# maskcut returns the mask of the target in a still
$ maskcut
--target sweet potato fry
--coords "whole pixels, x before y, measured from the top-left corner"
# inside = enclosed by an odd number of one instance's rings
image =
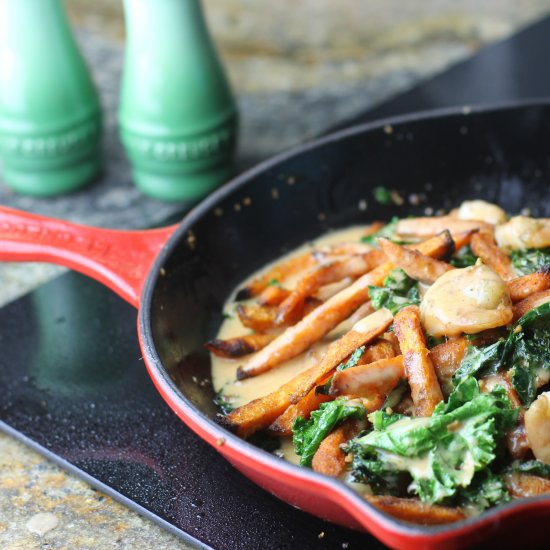
[[[353,329],[341,338],[333,342],[328,348],[322,360],[317,364],[303,372],[267,396],[255,400],[234,410],[225,417],[225,421],[228,426],[234,428],[241,437],[246,437],[257,431],[268,427],[291,405],[299,401],[324,377],[359,347],[372,341],[385,331],[392,322],[392,315],[387,309],[381,309],[370,315],[355,325]]]
[[[360,255],[365,254],[372,251],[372,246],[363,243],[357,242],[352,243],[339,243],[327,246],[320,249],[319,252],[321,254],[325,254],[331,256],[339,256],[346,255],[344,256]]]
[[[270,285],[263,290],[260,294],[258,298],[258,304],[262,306],[278,306],[287,298],[290,293],[290,291],[278,285]]]
[[[300,321],[291,327],[287,328],[284,333],[259,352],[245,365],[239,369],[238,374],[241,379],[263,373],[291,358],[296,356],[327,334],[341,322],[348,317],[361,305],[368,300],[368,286],[373,285],[381,285],[385,277],[390,273],[394,266],[391,262],[386,262],[362,276],[353,283],[329,299]],[[449,240],[453,241],[447,231],[426,241],[416,244],[414,248],[427,255],[438,258],[449,250]],[[463,241],[469,237],[462,235]]]
[[[468,342],[466,338],[461,337],[454,340],[450,340],[433,347],[429,352],[429,356],[434,366],[438,381],[446,398],[453,390],[452,377],[460,365],[463,357],[468,346]]]
[[[550,288],[550,271],[544,270],[540,270],[540,271],[520,277],[515,278],[507,282],[507,288],[513,303],[518,302],[527,298],[533,294],[546,290]]]
[[[277,308],[272,306],[246,305],[239,304],[236,309],[239,318],[243,326],[244,326],[258,332],[264,332],[276,328],[276,322]]]
[[[418,243],[406,245],[406,248],[410,250],[415,250],[425,255],[435,258],[444,258],[452,256],[456,249],[455,239],[451,233],[445,230],[433,237]]]
[[[289,276],[300,271],[315,263],[315,259],[311,252],[307,252],[290,258],[276,265],[252,281],[245,287],[238,291],[235,300],[240,301],[251,298],[259,294],[274,281],[281,283]]]
[[[311,379],[317,368],[317,364],[302,372],[270,394],[252,401],[232,411],[220,420],[224,425],[233,430],[241,437],[245,438],[260,430],[267,428],[291,405],[290,396],[296,394],[305,390],[306,392],[311,389],[310,384]]]
[[[531,295],[518,303],[514,304],[513,309],[513,321],[515,322],[532,309],[546,302],[550,301],[550,290],[544,290],[546,291],[537,292]]]
[[[299,354],[324,336],[368,299],[368,285],[373,284],[380,284],[392,269],[392,264],[386,263],[366,274],[351,285],[329,299],[296,324],[286,329],[284,333],[262,350],[237,371],[238,378],[242,379],[260,374]]]
[[[252,353],[261,349],[276,338],[277,334],[248,334],[243,336],[227,339],[213,339],[205,344],[206,349],[219,357],[230,358],[237,358]]]
[[[392,346],[393,350],[393,356],[400,355],[401,351],[398,340],[394,332],[393,331],[387,332],[380,337],[380,340],[387,342]],[[374,360],[376,360],[384,357],[380,357]]]
[[[334,261],[317,267],[298,282],[297,286],[281,304],[277,316],[277,323],[283,325],[287,324],[295,315],[295,311],[301,307],[307,297],[312,295],[322,286],[336,282],[348,277],[354,278],[358,277],[371,270],[378,265],[387,260],[382,250],[371,250],[371,251],[364,255],[353,256],[345,260]]]
[[[506,443],[508,451],[514,460],[525,460],[531,449],[526,433],[525,425],[523,421],[519,421],[521,422],[515,427],[506,432]]]
[[[321,301],[312,297],[307,297],[299,308],[293,311],[293,316],[286,320],[286,325],[277,321],[277,316],[278,308],[274,306],[246,305],[239,304],[236,310],[241,323],[246,327],[257,332],[265,332],[274,329],[293,324],[302,316],[306,315],[320,305]]]
[[[526,498],[550,493],[550,480],[534,475],[522,473],[511,473],[505,475],[505,484],[512,498]]]
[[[396,314],[394,321],[394,330],[399,341],[403,356],[406,376],[411,390],[411,396],[414,403],[416,416],[430,416],[438,403],[443,400],[443,395],[436,375],[434,366],[429,356],[429,351],[426,346],[420,320],[420,313],[417,306],[409,306]]]
[[[375,507],[391,516],[401,520],[413,523],[427,525],[437,525],[455,522],[467,518],[460,508],[455,508],[436,505],[429,505],[415,499],[401,498],[390,496],[373,496],[366,497],[369,502]]]
[[[422,254],[416,250],[407,249],[386,239],[377,239],[377,243],[384,252],[388,259],[398,267],[403,269],[409,277],[427,284],[432,284],[435,280],[448,271],[455,268],[449,264]]]
[[[357,365],[363,365],[384,359],[388,359],[396,356],[397,355],[395,346],[393,341],[387,340],[384,334],[382,337],[378,339],[366,348],[364,352],[358,360]]]
[[[515,278],[516,275],[510,259],[506,253],[496,244],[492,234],[484,232],[479,232],[473,236],[470,245],[473,253],[478,257],[489,267],[494,271],[505,281],[509,281]]]
[[[454,250],[455,252],[459,250],[465,246],[470,244],[472,237],[480,230],[476,228],[461,232],[453,233],[451,235],[454,242]],[[441,259],[447,259],[446,257],[433,255],[434,254],[427,254],[433,257]]]
[[[383,222],[377,221],[379,222],[374,222],[370,224],[371,225],[367,227],[363,233],[362,237],[367,237],[381,230],[386,224]]]
[[[345,455],[340,446],[345,443],[357,435],[362,427],[359,421],[348,419],[335,429],[324,439],[314,455],[312,462],[312,467],[314,471],[328,475],[332,477],[337,477],[344,473],[346,469]]]
[[[296,418],[300,417],[308,419],[312,411],[317,410],[322,403],[332,400],[333,397],[320,393],[316,393],[316,386],[325,384],[333,374],[332,370],[329,374],[324,377],[300,400],[296,403],[289,406],[282,415],[279,416],[269,427],[269,432],[278,436],[291,436],[293,423]]]
[[[448,216],[441,216],[439,217],[422,217],[407,219],[403,219],[398,222],[396,228],[396,235],[403,237],[421,237],[426,238],[447,230],[452,233],[467,232],[475,229],[481,232],[492,232],[494,226],[482,221],[466,220],[462,220]]]
[[[348,399],[359,398],[361,401],[367,413],[370,413],[381,409],[386,399],[386,395],[382,394],[374,394],[368,397],[361,397],[350,395],[347,396]]]
[[[386,395],[405,377],[405,373],[402,355],[396,357],[387,359],[382,359],[369,364],[360,365],[344,370],[336,372],[333,377],[330,390],[330,394],[334,396],[351,394],[361,397],[369,397],[374,394],[379,394]]]

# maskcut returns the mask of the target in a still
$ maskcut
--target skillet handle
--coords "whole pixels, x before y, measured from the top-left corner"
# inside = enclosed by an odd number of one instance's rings
[[[94,228],[28,213],[0,206],[0,261],[41,261],[61,265],[82,273],[104,284],[134,306],[138,308],[141,291],[154,260],[178,225],[158,229],[137,231],[128,231]]]

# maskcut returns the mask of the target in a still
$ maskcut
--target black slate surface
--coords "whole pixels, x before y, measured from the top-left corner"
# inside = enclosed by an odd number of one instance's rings
[[[23,440],[67,468],[192,543],[217,548],[377,548],[381,545],[371,537],[331,525],[291,508],[250,483],[176,419],[156,393],[144,370],[135,333],[135,311],[112,293],[77,274],[69,273],[0,310],[0,344],[3,351],[0,362],[0,428]],[[473,58],[356,119],[363,121],[399,113],[444,106],[506,101],[547,95],[550,91],[550,67],[544,62],[550,38],[550,19],[545,19],[506,41],[489,47]]]

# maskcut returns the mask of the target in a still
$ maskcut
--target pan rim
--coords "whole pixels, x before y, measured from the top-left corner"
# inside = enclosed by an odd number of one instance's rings
[[[255,165],[219,188],[186,214],[156,259],[143,287],[138,314],[138,336],[149,374],[163,398],[182,420],[197,433],[197,428],[203,433],[198,435],[215,447],[217,441],[222,440],[228,456],[233,455],[241,459],[247,454],[257,471],[266,468],[305,482],[319,489],[326,488],[341,502],[353,504],[356,513],[349,512],[354,519],[363,525],[368,533],[372,527],[382,527],[389,535],[405,537],[416,542],[423,540],[431,543],[478,531],[526,509],[544,508],[550,501],[550,496],[546,495],[517,500],[488,510],[477,516],[442,526],[423,526],[404,523],[379,510],[342,482],[286,462],[246,442],[222,427],[197,408],[183,395],[164,367],[154,345],[150,316],[152,300],[161,269],[168,258],[187,232],[204,216],[230,195],[244,187],[258,175],[289,159],[335,141],[359,134],[381,130],[387,127],[451,117],[470,117],[505,111],[528,108],[550,107],[550,98],[532,98],[524,100],[503,102],[495,104],[476,104],[442,108],[390,117],[348,127],[293,147]],[[361,518],[368,519],[369,528]]]

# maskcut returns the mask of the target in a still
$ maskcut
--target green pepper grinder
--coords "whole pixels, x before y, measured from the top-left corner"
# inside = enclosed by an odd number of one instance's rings
[[[59,0],[0,0],[0,156],[4,180],[13,189],[23,194],[46,196],[68,192],[88,182],[96,176],[100,168],[101,117],[99,99],[85,64],[76,44],[62,6]]]
[[[200,0],[124,0],[127,39],[119,115],[120,135],[133,169],[134,183],[147,195],[167,201],[194,200],[200,198],[232,176],[237,127],[237,110],[228,82],[209,35],[202,11]]]

